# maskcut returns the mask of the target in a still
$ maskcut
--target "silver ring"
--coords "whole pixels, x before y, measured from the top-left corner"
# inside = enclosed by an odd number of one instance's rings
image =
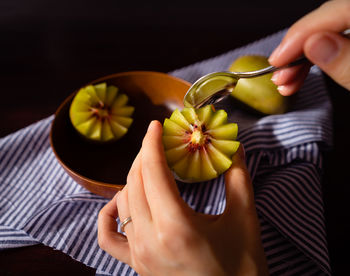
[[[121,224],[120,227],[122,232],[125,232],[124,229],[127,224],[132,221],[132,218],[131,217],[127,217]]]

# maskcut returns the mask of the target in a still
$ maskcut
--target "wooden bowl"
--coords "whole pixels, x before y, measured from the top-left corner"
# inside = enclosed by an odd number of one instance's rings
[[[109,198],[113,197],[116,192],[124,187],[129,169],[141,146],[143,138],[150,122],[155,119],[163,122],[165,118],[169,116],[176,107],[182,108],[184,96],[190,86],[188,82],[164,73],[144,71],[130,71],[106,76],[91,82],[93,84],[104,82],[117,86],[121,91],[129,96],[129,104],[135,106],[135,111],[133,115],[134,120],[127,134],[119,140],[106,144],[99,144],[87,141],[79,135],[70,122],[69,113],[70,104],[78,89],[73,93],[59,106],[51,127],[50,138],[51,147],[60,164],[75,181],[93,193]]]

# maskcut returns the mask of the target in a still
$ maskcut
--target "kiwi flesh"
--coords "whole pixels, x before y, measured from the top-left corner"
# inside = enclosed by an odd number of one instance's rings
[[[99,142],[109,142],[117,140],[124,136],[127,132],[133,121],[132,117],[131,117],[134,112],[134,107],[127,104],[129,99],[127,95],[123,93],[119,93],[119,89],[113,85],[107,85],[105,82],[96,84],[85,86],[78,91],[74,97],[70,106],[69,114],[72,125],[83,137],[89,140]]]
[[[283,96],[278,92],[277,87],[271,80],[272,73],[253,78],[243,78],[239,79],[234,90],[231,94],[234,99],[257,111],[258,113],[268,115],[285,113],[288,109],[289,101],[288,97]],[[246,55],[237,58],[229,67],[229,71],[238,72],[255,71],[270,66],[267,57],[259,55]]]
[[[227,118],[227,114],[223,109],[214,111],[212,107],[208,105],[199,109],[195,109],[191,107],[187,107],[180,111],[176,109],[169,118],[166,118],[163,125],[163,143],[168,164],[178,178],[185,182],[199,182],[214,179],[226,171],[232,165],[232,156],[237,150],[240,143],[236,141],[238,130],[237,124],[228,122]]]

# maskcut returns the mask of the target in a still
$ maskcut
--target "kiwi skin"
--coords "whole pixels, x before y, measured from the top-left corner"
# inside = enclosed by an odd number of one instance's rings
[[[282,96],[278,91],[277,86],[271,81],[272,73],[253,78],[240,78],[235,88],[231,95],[237,101],[242,103],[246,110],[254,110],[259,114],[265,115],[282,114],[288,111],[290,103],[289,97]],[[237,72],[254,71],[270,66],[267,57],[259,55],[246,55],[237,58],[230,66],[229,71]]]
[[[163,143],[168,164],[177,179],[183,182],[200,182],[214,179],[226,171],[232,165],[232,157],[239,147],[239,142],[236,141],[238,129],[238,124],[227,122],[227,113],[223,110],[214,111],[211,106],[206,106],[198,109],[188,107],[181,110],[175,110],[172,115],[164,120],[163,129]]]

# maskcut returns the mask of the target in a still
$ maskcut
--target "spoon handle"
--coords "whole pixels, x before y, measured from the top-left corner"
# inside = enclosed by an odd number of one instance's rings
[[[300,64],[308,62],[308,59],[304,56],[303,56],[292,62],[287,65],[281,67],[269,66],[259,70],[246,72],[232,72],[233,74],[239,78],[251,78],[261,76],[270,73],[274,72],[283,68],[291,67],[293,66],[300,65]]]

